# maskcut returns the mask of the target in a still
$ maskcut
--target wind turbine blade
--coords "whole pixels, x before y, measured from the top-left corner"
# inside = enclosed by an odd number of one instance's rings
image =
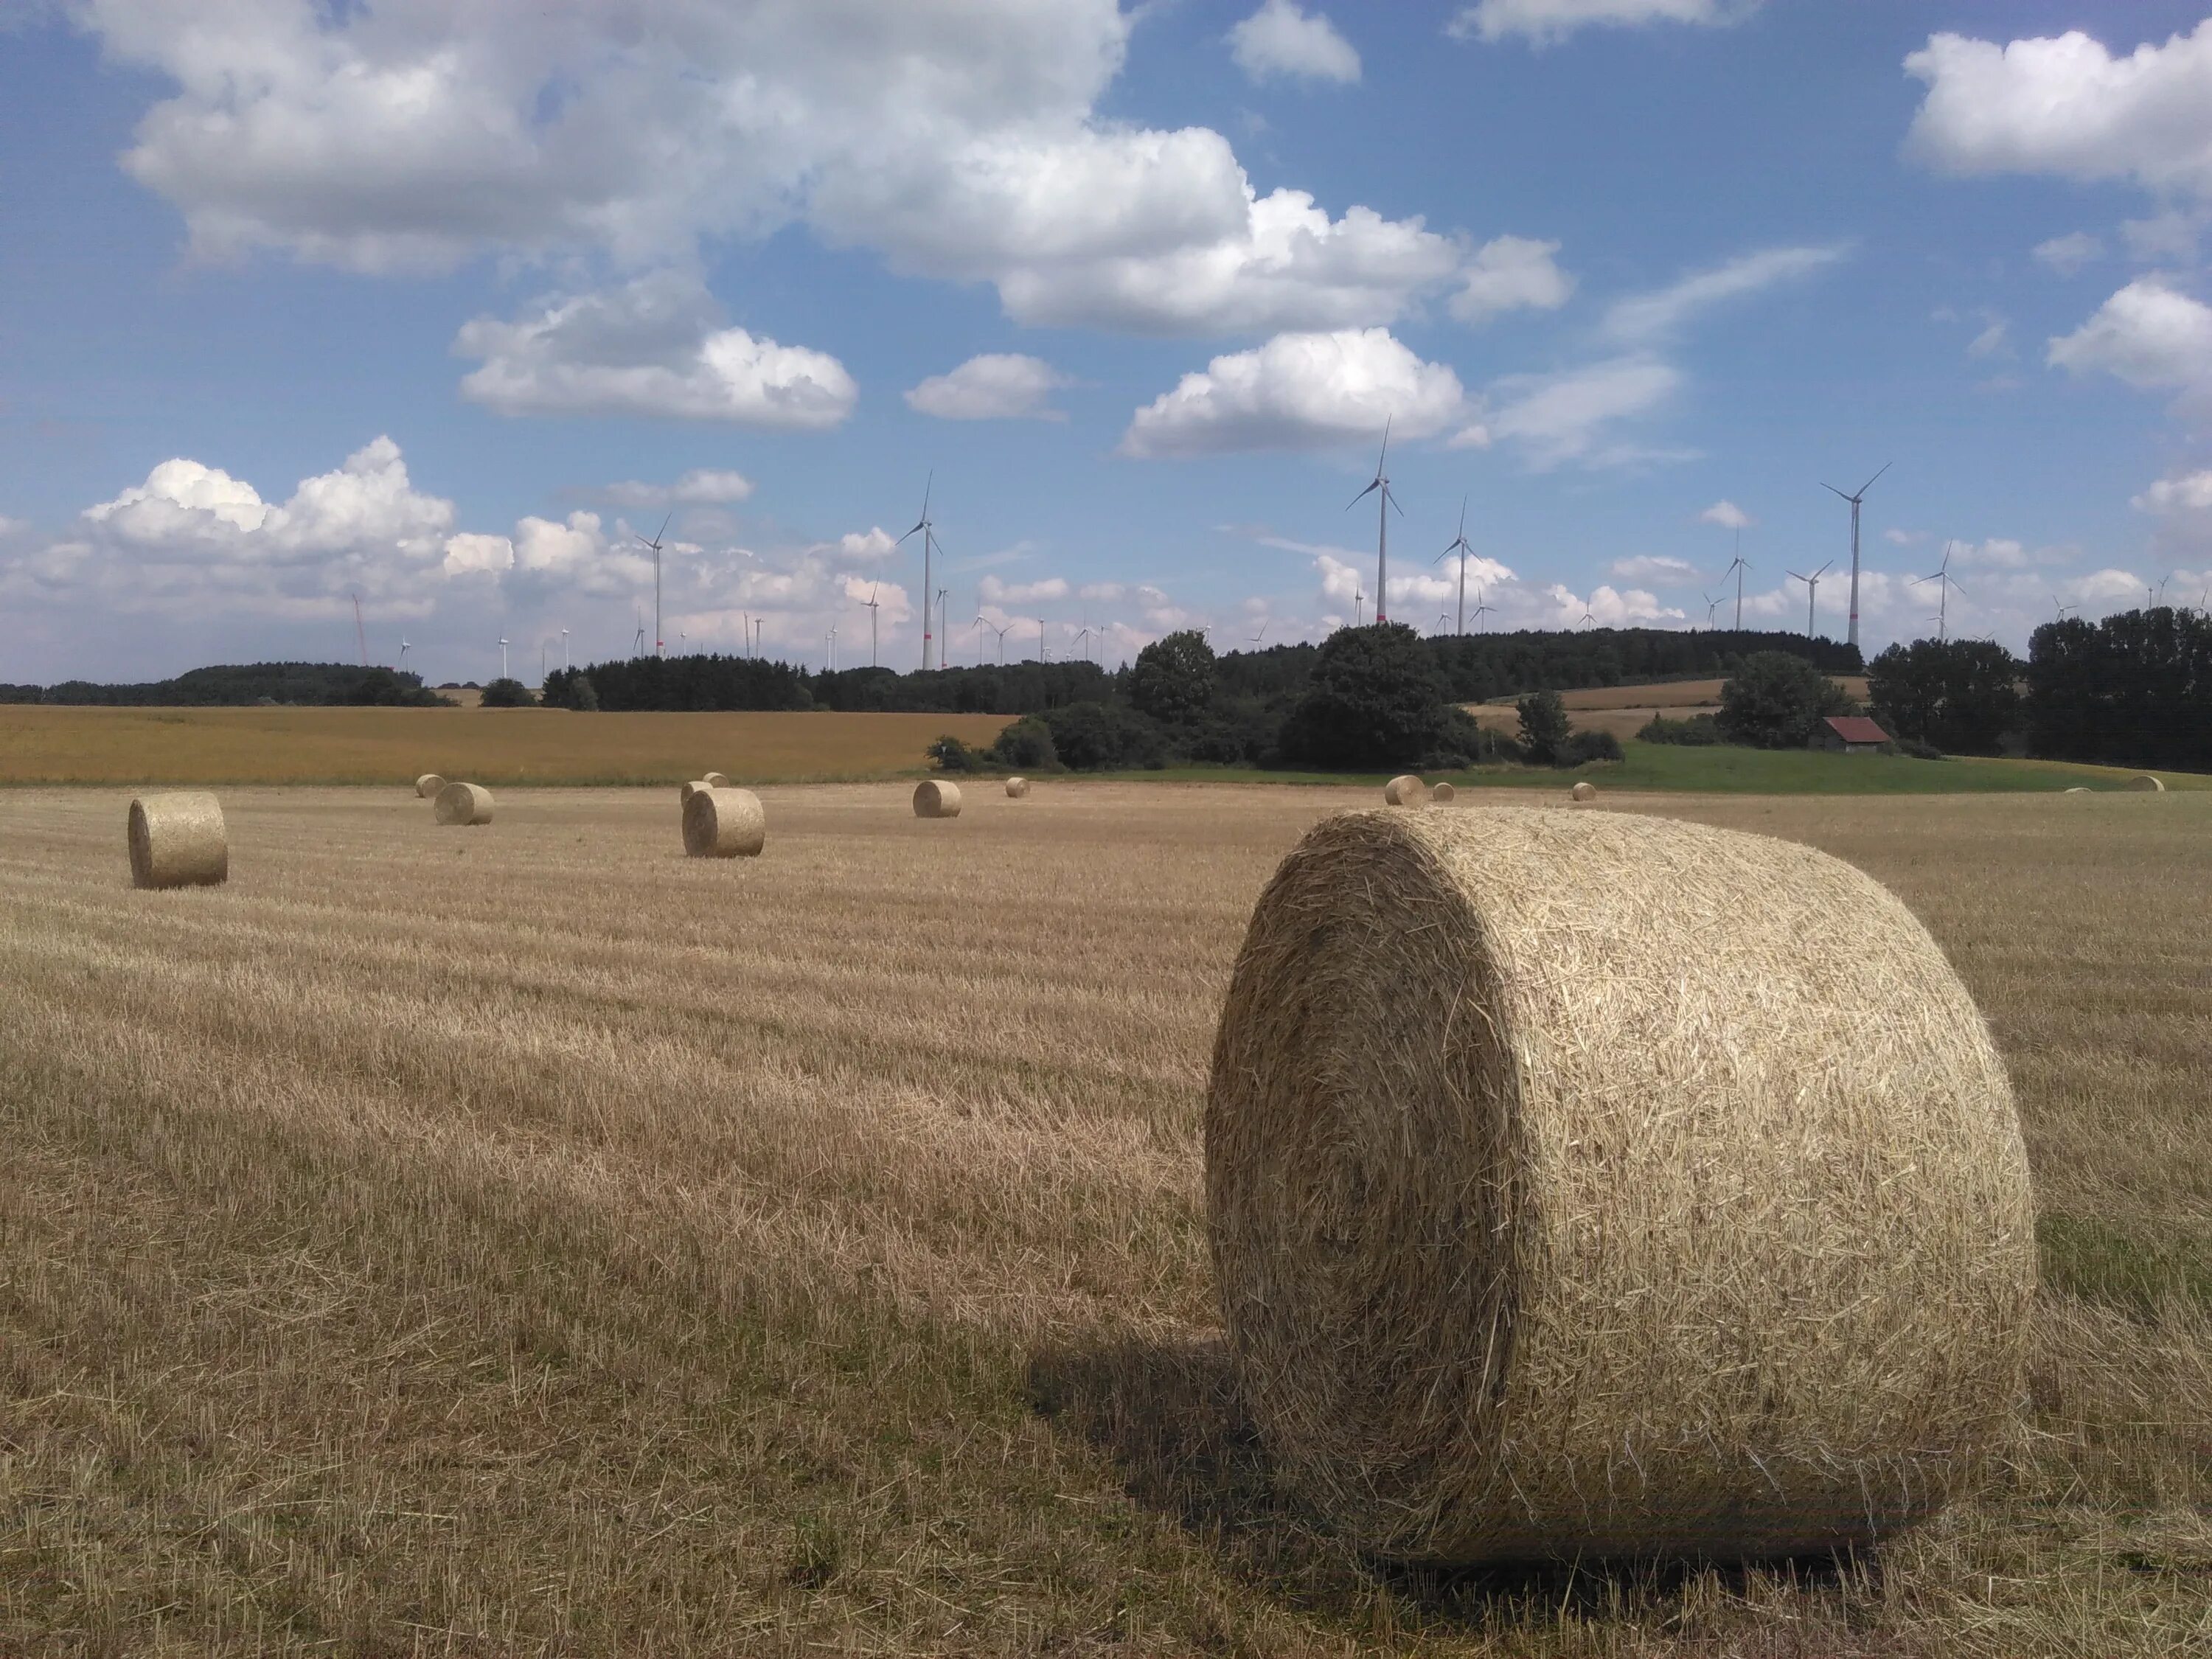
[[[1824,482],[1821,486],[1829,489],[1841,499],[1848,501],[1851,501],[1852,497],[1832,484],[1828,484]]]
[[[1879,477],[1888,470],[1894,462],[1887,462],[1862,486],[1858,495],[1863,497]]]
[[[672,509],[665,516],[663,525],[656,533],[653,544],[657,547],[665,533],[669,523],[672,520]]]
[[[1382,481],[1379,477],[1352,499],[1345,510],[1348,512],[1352,507],[1355,506],[1369,494],[1382,487]]]
[[[1389,505],[1397,509],[1403,517],[1403,510],[1395,499],[1394,494],[1385,483],[1383,490],[1384,499]]]
[[[1468,502],[1468,495],[1463,495],[1462,512],[1459,517],[1457,537],[1458,543],[1464,544],[1464,522]]]
[[[1378,457],[1378,478],[1382,473],[1383,459],[1387,457],[1388,443],[1393,416],[1386,415],[1386,425]]]

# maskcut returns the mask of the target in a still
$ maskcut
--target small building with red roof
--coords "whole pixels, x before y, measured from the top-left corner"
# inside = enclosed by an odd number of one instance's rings
[[[1877,752],[1893,739],[1875,720],[1863,716],[1848,715],[1827,717],[1814,730],[1811,746],[1824,750],[1850,754]]]

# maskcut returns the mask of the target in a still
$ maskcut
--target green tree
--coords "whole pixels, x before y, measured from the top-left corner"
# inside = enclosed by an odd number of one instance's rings
[[[1920,641],[1890,646],[1874,659],[1869,668],[1869,702],[1875,718],[1893,737],[1917,739],[1949,752],[1987,755],[1999,753],[2002,737],[2017,728],[2021,716],[2018,681],[2024,667],[2004,647],[1985,640]]]
[[[991,749],[991,757],[1000,764],[1026,771],[1057,770],[1060,763],[1051,730],[1043,720],[1031,715],[1012,722],[1001,731]]]
[[[1540,690],[1522,696],[1516,705],[1521,721],[1522,756],[1532,763],[1547,765],[1558,763],[1571,736],[1571,720],[1560,694],[1553,690]]]
[[[1423,755],[1441,746],[1454,730],[1432,654],[1424,641],[1403,623],[1384,623],[1336,630],[1316,650],[1310,685],[1285,724],[1282,744],[1285,754],[1327,767],[1374,768],[1414,763]]]
[[[488,684],[483,690],[480,706],[485,708],[523,708],[536,706],[536,698],[522,683],[512,678],[500,678]]]
[[[1182,630],[1167,635],[1140,650],[1131,672],[1128,690],[1130,702],[1139,712],[1167,726],[1188,726],[1201,717],[1213,702],[1218,660],[1203,635],[1196,630]]]
[[[1829,716],[1857,712],[1857,705],[1832,680],[1802,657],[1782,652],[1756,652],[1744,658],[1735,672],[1722,686],[1718,726],[1730,743],[1769,749],[1807,746],[1820,721]]]

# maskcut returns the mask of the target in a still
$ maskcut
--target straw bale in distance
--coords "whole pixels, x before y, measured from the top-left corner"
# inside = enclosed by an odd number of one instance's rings
[[[1395,806],[1409,806],[1421,805],[1427,798],[1426,787],[1419,777],[1410,775],[1401,775],[1390,780],[1385,786],[1384,796],[1387,804]]]
[[[1572,799],[1578,802],[1587,802],[1595,799],[1598,792],[1595,785],[1587,780],[1576,782],[1571,793]]]
[[[2125,787],[2130,791],[2144,793],[2166,793],[2166,787],[2161,779],[2149,775],[2141,775],[2130,780]]]
[[[228,864],[226,826],[217,797],[206,792],[171,792],[134,798],[128,811],[127,838],[133,885],[143,890],[223,884],[227,879]]]
[[[415,792],[418,798],[433,799],[445,787],[446,780],[439,775],[426,773],[417,777],[415,785]]]
[[[1449,782],[1439,782],[1431,791],[1431,799],[1434,803],[1443,805],[1451,804],[1455,799],[1455,789]]]
[[[1479,808],[1462,813],[1354,812],[1322,822],[1285,860],[1260,900],[1233,975],[1214,1050],[1206,1128],[1209,1224],[1224,1316],[1249,1405],[1279,1469],[1352,1541],[1387,1557],[1454,1562],[1588,1555],[1754,1557],[1821,1551],[1886,1534],[1938,1507],[2019,1398],[2035,1275],[2033,1205],[2023,1143],[2005,1073],[1976,1006],[1926,930],[1899,900],[1857,869],[1800,844],[1639,816]]]
[[[695,795],[715,787],[702,779],[685,782],[679,788],[679,804],[686,806]]]
[[[489,824],[493,815],[493,800],[489,790],[471,782],[448,782],[436,797],[434,808],[436,823],[445,826],[471,826]]]
[[[957,785],[948,781],[927,779],[917,786],[913,794],[913,811],[918,818],[951,818],[959,816],[962,805],[961,793]]]
[[[709,770],[702,775],[702,781],[712,787],[721,788],[730,787],[730,780],[720,772]]]
[[[2073,786],[2066,788],[2063,793],[2093,793],[2085,786]]]
[[[1024,776],[1011,776],[1006,780],[1005,788],[1007,797],[1014,799],[1025,798],[1030,792],[1030,781]]]

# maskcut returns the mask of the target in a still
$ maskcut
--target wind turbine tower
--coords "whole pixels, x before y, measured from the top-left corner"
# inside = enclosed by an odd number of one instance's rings
[[[1815,622],[1818,585],[1834,562],[1830,561],[1808,576],[1792,571],[1784,572],[1790,578],[1807,583],[1808,596],[1808,615],[1807,634],[1808,641],[1815,637]]]
[[[369,666],[360,597],[356,592],[351,596],[356,616],[360,665],[364,668]]]
[[[933,469],[926,478],[925,498],[918,523],[897,540],[901,544],[918,533],[922,537],[925,564],[922,590],[924,603],[924,631],[921,666],[925,672],[931,668],[933,638],[931,625],[933,564],[934,548],[933,524],[929,515],[929,506],[933,483]]]
[[[1484,590],[1478,586],[1478,603],[1473,613],[1477,620],[1479,631],[1486,631],[1481,620],[1484,616],[1493,612],[1495,608],[1487,605],[1484,594]]]
[[[1449,544],[1434,562],[1440,562],[1443,557],[1449,556],[1455,553],[1459,555],[1456,634],[1463,635],[1466,614],[1465,598],[1465,580],[1467,559],[1473,550],[1464,534],[1464,522],[1467,501],[1463,495],[1462,513],[1460,516],[1458,532],[1453,544]]]
[[[1376,625],[1387,622],[1387,513],[1398,505],[1390,489],[1385,469],[1390,421],[1387,418],[1375,477],[1347,506],[1347,512],[1371,492],[1378,495],[1378,560]]]
[[[1740,550],[1740,531],[1736,534],[1736,552],[1730,566],[1723,574],[1724,581],[1729,574],[1735,574],[1736,580],[1736,589],[1735,615],[1735,629],[1741,633],[1742,625],[1741,615],[1743,573],[1750,568],[1747,562],[1741,559]]]
[[[654,574],[655,616],[653,631],[653,648],[656,657],[663,653],[662,625],[662,583],[661,556],[665,532],[672,515],[672,512],[664,519],[664,524],[649,542],[640,534],[635,538],[640,543],[647,546],[653,554]]]
[[[1948,608],[1948,592],[1954,589],[1960,591],[1964,598],[1965,591],[1948,572],[1948,562],[1954,544],[1947,540],[1938,571],[1923,577],[1913,579],[1916,584],[1934,581],[1939,587],[1939,610],[1936,618],[1938,623],[1938,640],[1941,644],[1947,637]]]
[[[871,668],[878,667],[878,628],[879,582],[872,587],[871,597],[865,605],[871,612]]]
[[[501,653],[501,678],[504,679],[509,678],[507,647],[509,644],[508,639],[503,635],[498,641]]]
[[[1871,486],[1894,463],[1886,463],[1854,493],[1846,494],[1832,485],[1822,484],[1850,504],[1850,509],[1851,567],[1847,643],[1856,647],[1859,642],[1860,530],[1862,502]]]

